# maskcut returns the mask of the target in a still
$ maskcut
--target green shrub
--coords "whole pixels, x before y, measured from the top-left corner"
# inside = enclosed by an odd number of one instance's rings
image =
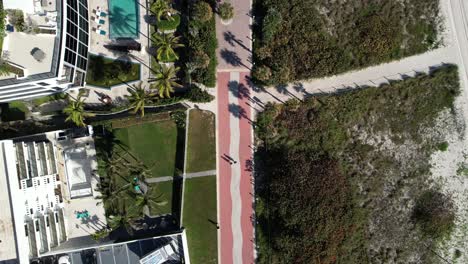
[[[280,13],[275,9],[274,8],[270,8],[267,13],[263,20],[263,26],[262,30],[263,36],[263,41],[267,42],[271,40],[276,32],[278,31],[279,27],[282,22],[282,17]]]
[[[196,3],[194,7],[193,14],[193,18],[200,21],[201,22],[206,22],[210,20],[213,14],[211,6],[207,3],[203,1],[199,1],[201,2]]]
[[[437,145],[437,149],[441,151],[445,151],[447,150],[449,145],[448,142],[443,142]]]
[[[450,197],[436,190],[428,190],[423,193],[416,201],[415,207],[413,211],[412,217],[426,235],[435,238],[440,238],[449,235],[454,226],[455,215],[454,208],[454,203]]]
[[[210,63],[210,59],[208,55],[204,52],[200,50],[196,50],[193,54],[191,60],[196,68],[202,68],[204,69],[208,67]]]
[[[255,66],[253,69],[252,76],[253,78],[262,82],[268,83],[269,82],[272,75],[271,69],[269,67],[262,65],[260,66]]]
[[[202,89],[195,85],[192,85],[187,93],[186,97],[189,101],[197,103],[207,103],[213,100],[214,98],[214,96],[213,96],[206,91]]]
[[[177,29],[177,28],[180,24],[180,15],[177,14],[172,16],[173,20],[165,20],[163,19],[157,22],[157,27],[159,31],[171,31]]]
[[[231,3],[227,2],[223,2],[223,3],[219,5],[218,10],[219,16],[224,20],[229,20],[233,18],[234,16],[234,9]]]
[[[194,81],[203,84],[208,87],[214,87],[216,84],[216,69],[217,63],[216,50],[218,45],[216,35],[216,26],[215,17],[213,16],[208,22],[204,23],[197,21],[189,21],[189,32],[194,32],[187,35],[188,39],[188,47],[191,53],[195,53],[197,51],[203,51],[210,58],[209,62],[208,67],[204,68],[196,68],[193,72],[192,76]]]
[[[265,0],[263,1],[254,1],[254,16],[256,20],[253,26],[254,42],[254,52],[258,52],[260,47],[266,47],[262,55],[255,53],[253,58],[256,65],[265,65],[272,69],[272,80],[276,84],[285,76],[287,82],[333,75],[348,71],[398,59],[427,51],[439,47],[438,33],[440,21],[439,13],[439,0],[408,0],[404,3],[396,1],[370,1],[364,0],[342,1],[322,1],[284,0]],[[286,74],[280,67],[287,67],[291,73]],[[273,53],[275,56],[265,56]]]

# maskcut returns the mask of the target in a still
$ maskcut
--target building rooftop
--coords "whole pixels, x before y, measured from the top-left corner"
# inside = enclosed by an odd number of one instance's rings
[[[43,134],[9,140],[0,141],[0,202],[4,205],[0,210],[0,262],[17,259],[22,263],[60,248],[67,248],[67,244],[73,240],[73,247],[89,246],[90,235],[103,228],[107,225],[103,205],[99,203],[100,192],[94,191],[98,183],[98,175],[90,175],[97,168],[96,153],[93,139],[84,128],[74,130],[56,131]],[[78,195],[73,195],[73,191],[78,191]]]
[[[2,205],[0,208],[0,236],[1,240],[0,247],[0,262],[7,260],[13,259],[17,259],[16,243],[12,213],[9,190],[8,189],[8,182],[7,175],[3,174],[5,170],[5,161],[4,151],[1,150],[2,146],[0,144],[0,204]]]
[[[84,264],[90,263],[109,264],[150,264],[173,263],[185,263],[184,246],[185,233],[181,233],[172,235],[157,237],[107,245],[103,245],[96,247],[91,247],[63,252],[58,253],[40,258],[40,263],[47,264],[57,263],[58,260],[63,260],[59,263]]]
[[[3,50],[3,55],[9,61],[25,69],[25,76],[42,73],[50,72],[52,67],[52,58],[54,51],[54,45],[56,40],[56,36],[51,34],[38,34],[34,35],[21,32],[9,32],[4,39]],[[38,52],[38,50],[42,51],[44,55],[43,59],[39,60],[33,56],[35,51]]]

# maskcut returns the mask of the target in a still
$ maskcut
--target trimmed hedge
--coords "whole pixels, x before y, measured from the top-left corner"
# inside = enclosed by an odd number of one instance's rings
[[[176,30],[177,28],[180,24],[180,19],[181,21],[180,15],[175,15],[173,16],[174,20],[161,20],[157,22],[157,27],[159,31],[167,31]]]

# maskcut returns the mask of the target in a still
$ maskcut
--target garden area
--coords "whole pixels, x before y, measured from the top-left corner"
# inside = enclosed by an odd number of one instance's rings
[[[332,95],[314,96],[303,102],[292,100],[283,105],[269,104],[258,117],[256,131],[257,150],[255,154],[256,174],[256,189],[257,243],[259,250],[259,263],[445,263],[464,263],[466,244],[466,219],[461,208],[466,208],[464,190],[446,185],[448,178],[438,178],[440,173],[457,170],[447,139],[462,140],[464,124],[456,105],[463,101],[457,97],[460,89],[457,66],[448,65],[425,74],[379,87],[366,88]],[[453,179],[455,185],[466,184],[466,178],[461,174]],[[430,158],[447,152],[446,160]],[[454,239],[460,244],[446,244]],[[441,166],[438,173],[432,169]]]
[[[140,79],[140,64],[121,60],[115,60],[101,56],[89,54],[89,62],[86,81],[89,85],[106,88],[110,88],[112,86],[136,81]]]
[[[181,184],[178,179],[174,178],[183,168],[183,158],[181,162],[179,157],[183,155],[184,147],[185,129],[168,112],[157,114],[149,114],[144,117],[135,118],[139,122],[129,122],[125,119],[117,119],[111,120],[102,125],[103,134],[97,136],[95,141],[98,160],[99,174],[101,178],[99,189],[102,194],[103,202],[106,213],[112,232],[118,230],[125,230],[130,236],[139,231],[138,224],[146,217],[157,219],[163,217],[172,221],[172,228],[176,228],[179,220]],[[163,229],[158,229],[160,233]]]
[[[151,2],[150,9],[152,16],[149,20],[152,25],[150,31],[153,46],[148,49],[152,56],[151,67],[154,74],[158,77],[160,70],[160,64],[170,63],[180,80],[192,87],[192,82],[199,83],[209,87],[215,87],[216,62],[216,50],[217,44],[215,28],[215,18],[213,14],[214,1],[206,2],[204,0],[175,2],[167,0],[155,0]]]
[[[193,109],[189,113],[189,118],[188,139],[186,172],[189,173],[212,170],[216,169],[216,150],[215,119],[215,115],[211,112]]]
[[[281,0],[255,0],[254,5],[254,13],[256,20],[254,24],[254,67],[252,75],[257,82],[268,85],[277,84],[283,84],[294,81],[333,75],[390,61],[421,53],[439,47],[441,43],[442,19],[439,13],[439,0],[386,1],[384,0],[370,1],[363,0],[347,1],[317,0],[308,1],[296,0],[287,1]]]
[[[186,179],[185,184],[183,221],[183,225],[187,233],[188,247],[190,258],[190,262],[196,264],[213,263],[218,263],[217,254],[217,213],[216,176],[205,176],[196,178]]]

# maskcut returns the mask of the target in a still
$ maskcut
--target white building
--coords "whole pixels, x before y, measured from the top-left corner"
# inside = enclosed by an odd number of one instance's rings
[[[0,201],[2,205],[0,209],[0,263],[29,263],[30,259],[34,259],[54,251],[54,249],[74,239],[89,238],[91,234],[106,226],[105,213],[102,205],[97,205],[99,193],[95,191],[98,179],[94,176],[94,171],[97,167],[93,138],[79,129],[78,133],[70,131],[59,131],[17,139],[0,141]],[[78,217],[85,214],[87,217]]]
[[[8,76],[0,76],[0,102],[6,102],[21,99],[26,99],[48,95],[69,89],[83,87],[85,83],[87,65],[89,38],[88,5],[87,0],[3,0],[4,9],[15,9],[23,11],[25,24],[24,32],[17,32],[12,24],[12,20],[8,15],[6,19],[7,30],[2,49],[2,57],[10,66],[11,72]]]

